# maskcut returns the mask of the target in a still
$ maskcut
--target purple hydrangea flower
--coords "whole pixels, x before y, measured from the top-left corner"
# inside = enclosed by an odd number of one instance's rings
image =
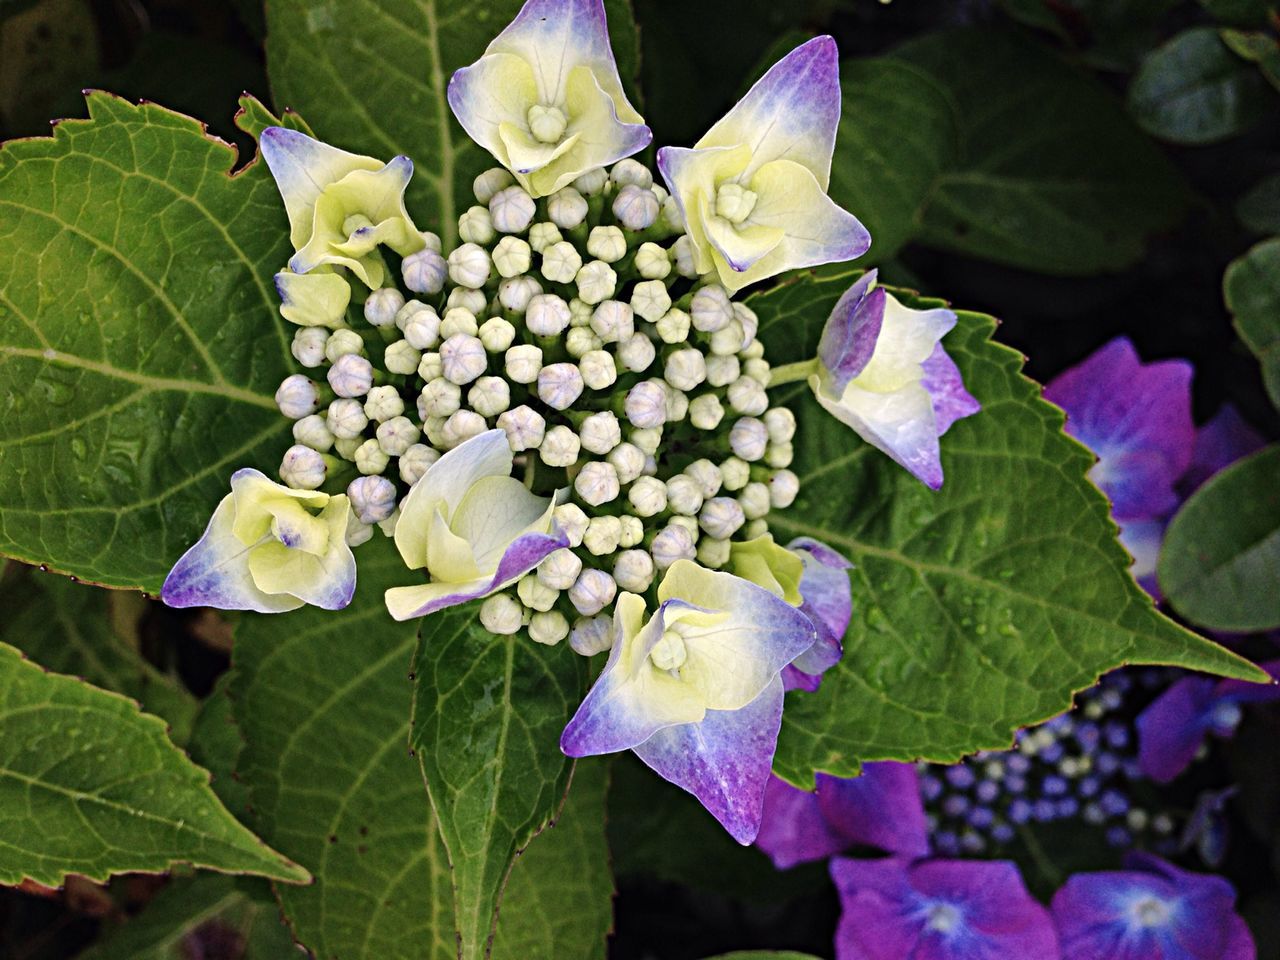
[[[783,670],[782,677],[785,689],[800,689],[812,692],[818,690],[822,674],[842,657],[843,649],[842,642],[852,614],[851,588],[847,571],[853,565],[835,550],[816,540],[800,537],[788,544],[788,548],[799,555],[805,567],[798,587],[803,600],[800,609],[814,624],[818,638],[814,645]]]
[[[1179,490],[1184,496],[1190,494],[1213,475],[1240,459],[1262,448],[1266,440],[1246,422],[1232,404],[1224,404],[1215,415],[1196,431],[1191,465],[1179,482]]]

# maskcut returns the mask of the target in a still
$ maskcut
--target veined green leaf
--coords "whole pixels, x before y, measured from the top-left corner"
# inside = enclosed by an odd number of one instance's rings
[[[1260,361],[1265,385],[1273,404],[1280,410],[1280,238],[1274,238],[1255,245],[1243,256],[1230,264],[1224,276],[1224,296],[1228,310],[1233,314],[1235,326],[1241,338]]]

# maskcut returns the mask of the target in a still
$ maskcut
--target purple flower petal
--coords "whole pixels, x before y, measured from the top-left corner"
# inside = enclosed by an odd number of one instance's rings
[[[1189,494],[1216,473],[1240,459],[1262,448],[1266,440],[1244,420],[1234,406],[1228,403],[1223,405],[1215,416],[1196,431],[1191,465],[1178,484],[1180,491]]]
[[[793,661],[787,675],[801,674],[793,680],[803,685],[808,683],[806,676],[820,678],[822,673],[840,660],[843,651],[842,642],[851,617],[851,588],[847,571],[853,564],[826,545],[809,538],[799,538],[788,544],[788,548],[798,553],[805,565],[799,587],[802,598],[801,610],[813,623],[817,631],[817,640],[811,648]],[[815,681],[812,689],[818,688]]]
[[[931,396],[935,417],[935,426],[938,436],[942,436],[955,421],[979,413],[981,408],[978,401],[965,389],[960,371],[940,342],[923,365],[924,375],[922,384]]]
[[[817,776],[817,796],[822,813],[832,828],[849,842],[877,847],[888,852],[910,857],[920,857],[929,854],[927,828],[917,772],[914,765],[894,762],[872,762],[863,765],[861,776],[854,778],[837,778],[820,772]]]
[[[765,789],[763,818],[754,844],[767,854],[777,869],[787,869],[797,864],[826,858],[847,848],[848,841],[833,829],[822,814],[816,793],[799,789],[772,775]]]
[[[869,271],[844,293],[831,312],[823,329],[817,353],[820,362],[830,375],[830,389],[837,394],[842,393],[846,385],[864,369],[872,357],[884,317],[885,293],[882,288],[870,289],[875,285],[878,270]]]

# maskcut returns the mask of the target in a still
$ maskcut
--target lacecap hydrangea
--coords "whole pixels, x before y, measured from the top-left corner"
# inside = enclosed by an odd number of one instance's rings
[[[789,52],[692,148],[662,147],[655,171],[633,157],[653,135],[627,98],[611,51],[602,0],[530,0],[478,61],[454,74],[447,96],[458,122],[499,164],[477,176],[451,245],[413,221],[403,201],[413,162],[352,155],[285,126],[263,130],[259,146],[284,199],[295,254],[274,278],[301,371],[286,379],[275,397],[294,434],[274,482],[242,480],[165,582],[165,601],[267,611],[347,603],[357,574],[349,553],[374,535],[391,536],[405,564],[403,583],[385,594],[388,614],[407,621],[466,603],[488,632],[609,657],[560,744],[573,757],[631,749],[664,777],[694,793],[741,843],[756,837],[787,688],[817,689],[821,673],[837,661],[852,607],[846,560],[816,540],[780,545],[770,535],[769,516],[792,505],[801,483],[792,466],[797,417],[771,400],[770,387],[807,379],[823,407],[935,489],[942,482],[938,438],[955,419],[978,410],[938,341],[956,320],[949,310],[909,310],[865,275],[836,306],[814,359],[774,370],[741,289],[799,267],[856,259],[870,246],[866,229],[826,195],[840,107],[836,47],[826,36]]]

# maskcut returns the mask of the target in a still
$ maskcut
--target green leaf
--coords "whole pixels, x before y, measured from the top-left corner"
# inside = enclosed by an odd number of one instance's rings
[[[195,720],[188,748],[192,760],[210,772],[212,789],[227,808],[243,822],[248,822],[247,813],[251,805],[248,788],[235,777],[236,766],[244,746],[244,738],[236,725],[229,693],[232,675],[228,672],[221,676],[213,691],[201,704]]]
[[[1223,29],[1220,33],[1223,43],[1235,54],[1245,60],[1256,64],[1264,79],[1276,90],[1280,90],[1280,40],[1267,31],[1244,31],[1232,29]]]
[[[1246,26],[1264,27],[1279,8],[1270,0],[1199,0],[1200,5],[1212,16],[1220,22]]]
[[[1233,314],[1237,332],[1260,362],[1265,385],[1273,404],[1280,410],[1280,238],[1275,238],[1258,244],[1228,266],[1224,276],[1224,296],[1228,310]]]
[[[114,873],[137,871],[162,872],[182,862],[225,872],[255,874],[291,882],[306,882],[307,872],[265,846],[224,809],[208,786],[208,774],[189,761],[167,738],[163,721],[140,712],[133,702],[70,677],[47,673],[5,643],[0,646],[0,811],[0,883],[12,886],[26,879],[48,886],[59,886],[71,872],[102,881]]]
[[[287,929],[280,921],[278,909],[265,886],[227,877],[210,875],[173,880],[137,916],[108,931],[104,940],[77,956],[75,960],[190,960],[197,957],[224,957],[230,949],[237,960],[282,960],[297,953]]]
[[[1163,139],[1182,144],[1208,144],[1228,138],[1251,128],[1267,114],[1271,105],[1265,94],[1266,87],[1258,72],[1230,51],[1215,28],[1201,27],[1185,30],[1147,56],[1130,86],[1127,98],[1133,115],[1145,130]]]
[[[478,618],[479,601],[431,615],[422,621],[422,633],[414,662],[414,702],[410,741],[419,761],[453,871],[454,903],[463,960],[486,956],[501,895],[512,860],[548,822],[563,801],[573,763],[559,749],[559,736],[586,692],[587,662],[564,642],[553,647],[539,646],[523,634],[497,638],[482,627]]]
[[[359,580],[353,604],[338,613],[309,608],[276,616],[245,615],[237,630],[231,693],[235,719],[246,741],[236,771],[252,793],[254,826],[266,839],[312,870],[316,882],[308,887],[277,888],[277,895],[296,937],[321,958],[380,960],[457,960],[449,870],[417,765],[407,746],[412,687],[408,677],[418,624],[393,622],[386,611],[381,594],[405,577],[403,564],[389,540],[379,536],[359,549]]]
[[[606,955],[605,942],[612,925],[611,902],[614,890],[605,831],[608,764],[598,760],[577,764],[568,798],[553,824],[539,834],[513,865],[503,898],[492,954],[498,960],[598,960]]]
[[[1218,472],[1186,501],[1170,523],[1162,546],[1158,569],[1159,584],[1178,613],[1195,623],[1210,629],[1237,632],[1258,632],[1280,626],[1280,536],[1280,446],[1271,446]]]
[[[818,694],[789,693],[774,770],[798,785],[810,785],[815,769],[850,776],[859,761],[928,759],[947,762],[978,750],[1008,748],[1014,730],[1067,710],[1073,692],[1091,685],[1100,673],[1126,663],[1169,663],[1250,679],[1262,679],[1256,667],[1161,617],[1127,573],[1128,557],[1118,544],[1104,497],[1084,477],[1094,457],[1061,432],[1063,417],[1020,372],[1021,356],[988,340],[996,325],[990,317],[963,312],[944,343],[984,410],[954,425],[942,440],[945,486],[935,494],[820,409],[803,384],[776,391],[775,401],[791,404],[801,425],[794,445],[801,492],[792,508],[770,516],[770,526],[782,541],[804,534],[825,541],[852,560],[854,611],[841,662],[826,674]],[[782,362],[812,355],[821,325],[851,277],[816,280],[807,276],[751,299],[768,352]]]
[[[858,83],[845,84],[846,131],[859,122],[859,102],[869,96],[875,124],[890,132],[876,151],[880,182],[864,181],[862,191],[896,191],[921,182],[921,171],[943,166],[919,197],[914,238],[924,244],[1049,274],[1084,275],[1123,268],[1141,257],[1147,236],[1177,222],[1186,207],[1186,191],[1174,167],[1136,127],[1106,86],[1037,45],[990,29],[960,29],[931,34],[900,47],[892,56],[930,78],[932,87],[876,63],[849,71]],[[836,182],[859,182],[860,152],[838,145],[835,164],[841,171]],[[867,89],[876,84],[902,84],[901,104],[896,93]],[[950,124],[942,122],[940,98],[949,106]],[[910,228],[901,226],[888,232],[891,241]],[[901,123],[899,112],[912,119]]]
[[[1041,0],[1001,0],[1000,4],[1009,15],[1021,22],[1049,31],[1072,48],[1073,56],[1093,68],[1114,71],[1129,71],[1142,54],[1154,44],[1171,9],[1178,5],[1178,0],[1071,0],[1065,4]]]
[[[1248,191],[1236,204],[1236,216],[1244,226],[1255,233],[1269,235],[1280,234],[1280,174],[1276,174],[1261,181]]]
[[[474,202],[469,185],[476,174],[497,162],[469,139],[454,119],[446,100],[447,83],[453,72],[477,59],[491,40],[519,11],[521,0],[490,2],[427,0],[353,0],[340,4],[327,0],[274,0],[267,4],[267,55],[269,76],[278,109],[295,108],[308,118],[321,138],[342,148],[383,158],[406,154],[416,166],[408,191],[409,208],[420,228],[439,232],[448,250],[455,240],[457,217]],[[606,8],[622,77],[634,77],[637,53],[636,31],[627,0],[608,0]]]
[[[0,485],[6,492],[0,515],[0,552],[111,585],[157,591],[172,562],[199,536],[236,467],[273,468],[290,437],[271,398],[292,364],[270,277],[288,255],[287,229],[278,194],[262,163],[231,176],[235,149],[204,135],[200,123],[151,104],[133,106],[106,93],[88,95],[90,119],[60,122],[51,138],[15,141],[0,149]]]
[[[187,740],[197,709],[196,699],[174,678],[154,667],[112,630],[110,603],[119,596],[52,575],[40,575],[26,567],[0,583],[0,608],[6,612],[0,627],[0,639],[14,646],[47,669],[81,677],[94,685],[136,699],[143,709],[164,719],[171,727],[170,737],[180,744]]]

